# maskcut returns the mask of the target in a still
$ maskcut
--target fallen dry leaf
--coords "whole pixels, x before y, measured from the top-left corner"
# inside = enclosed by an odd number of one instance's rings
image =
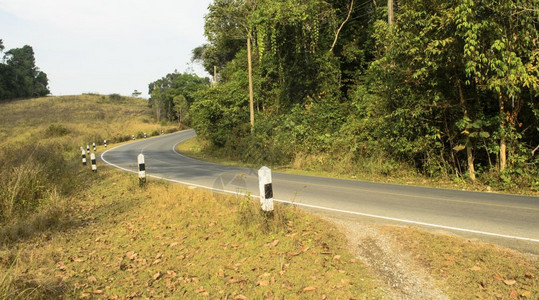
[[[136,260],[134,259],[138,256],[137,255],[134,251],[131,251],[127,252],[125,256],[129,259],[132,260]]]
[[[97,280],[95,276],[89,276],[87,280],[90,282],[96,282]]]
[[[158,273],[154,274],[152,278],[154,279],[152,280],[158,280],[162,275],[162,273],[160,272],[156,272]]]
[[[534,279],[535,275],[534,277],[534,274],[530,273],[525,273],[525,277],[529,279]]]
[[[514,289],[512,290],[511,291],[509,297],[509,298],[514,299],[516,299],[518,296],[518,294],[516,290]]]
[[[478,271],[482,269],[478,266],[473,266],[475,267],[470,268],[470,270],[474,271]]]
[[[497,273],[493,275],[494,279],[498,281],[502,281],[506,279],[501,275]]]
[[[246,296],[242,295],[238,295],[233,299],[238,300],[244,300],[248,299]]]
[[[257,284],[257,285],[262,286],[267,286],[269,285],[269,281],[265,280],[261,281],[260,280]]]
[[[451,261],[452,262],[456,260],[455,258],[445,258],[446,261]]]
[[[303,289],[304,292],[308,292],[316,290],[316,287],[312,286],[310,286]]]
[[[531,291],[523,291],[522,293],[521,291],[521,296],[524,297],[528,298],[529,297],[531,296]]]
[[[342,255],[335,255],[333,258],[333,260],[340,260],[341,256]]]
[[[503,282],[507,285],[511,286],[512,285],[516,284],[516,281],[514,280],[504,280]]]
[[[100,295],[98,294],[102,294],[105,292],[102,290],[95,290],[94,289],[93,294]]]

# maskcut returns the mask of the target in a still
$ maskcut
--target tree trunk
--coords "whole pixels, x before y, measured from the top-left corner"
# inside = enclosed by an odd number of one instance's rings
[[[393,25],[394,19],[394,5],[393,0],[388,0],[388,23],[390,27]]]
[[[214,65],[214,70],[213,83],[213,87],[217,86],[217,67],[218,66]]]
[[[506,140],[504,136],[502,135],[500,139],[500,171],[504,171],[506,167],[507,161],[506,155],[507,149]],[[503,126],[502,124],[501,126]]]
[[[501,93],[499,95],[500,117],[500,157],[499,164],[500,172],[505,170],[507,163],[507,159],[506,155],[507,149],[505,133],[505,109],[503,97]]]
[[[333,43],[330,48],[329,52],[333,52],[333,50],[337,42],[339,34],[342,29],[347,21],[350,19],[351,14],[352,10],[353,12],[354,0],[351,0],[350,6],[349,7],[347,16],[345,20],[341,23],[340,27],[336,30],[335,35],[335,37]]]
[[[467,156],[468,174],[470,179],[473,181],[476,179],[475,169],[474,166],[473,147],[468,133],[467,135],[466,133],[466,144],[465,144]],[[463,111],[463,117],[465,118],[469,118],[463,91],[460,79],[457,77],[457,83],[459,94],[460,100],[460,104]],[[458,76],[458,74],[454,75]]]
[[[474,164],[474,159],[471,144],[470,139],[471,138],[467,137],[466,142],[467,143],[466,148],[467,155],[468,171],[470,179],[473,181],[476,179]]]
[[[250,117],[251,129],[251,133],[253,133],[254,129],[254,103],[252,75],[252,69],[251,48],[251,39],[249,35],[247,38],[247,44],[248,66],[249,88],[249,95]]]

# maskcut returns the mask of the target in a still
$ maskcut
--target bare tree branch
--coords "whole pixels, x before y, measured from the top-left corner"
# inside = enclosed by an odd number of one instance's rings
[[[335,37],[332,45],[329,51],[330,52],[332,52],[336,43],[338,39],[339,34],[342,29],[347,21],[348,21],[351,15],[352,9],[353,11],[354,0],[351,0],[351,2],[346,19],[342,22],[340,26],[337,30],[335,34]]]

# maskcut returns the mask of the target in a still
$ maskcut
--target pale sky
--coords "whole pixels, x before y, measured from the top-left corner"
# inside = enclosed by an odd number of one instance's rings
[[[142,96],[147,97],[149,83],[177,70],[181,72],[194,72],[201,76],[209,76],[200,65],[191,63],[191,50],[205,42],[203,34],[204,18],[211,0],[93,0],[89,1],[73,0],[0,0],[0,39],[4,41],[5,50],[31,45],[34,50],[37,66],[48,75],[50,91],[54,95],[69,95],[85,93],[91,93],[131,95],[135,89],[143,93]]]

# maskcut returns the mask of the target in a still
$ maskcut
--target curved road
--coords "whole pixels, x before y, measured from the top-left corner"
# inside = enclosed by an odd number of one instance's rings
[[[346,218],[352,218],[372,221],[378,220],[384,223],[410,224],[421,227],[457,233],[462,236],[479,239],[539,255],[539,197],[530,197],[492,193],[470,192],[358,181],[296,175],[273,172],[274,197],[276,201],[295,204]],[[257,171],[252,169],[224,166],[192,159],[179,154],[173,149],[178,144],[196,135],[193,129],[125,144],[104,152],[101,156],[103,162],[132,173],[137,171],[137,154],[144,153],[148,176],[199,187],[209,188],[221,192],[247,193],[256,196],[258,191]]]

